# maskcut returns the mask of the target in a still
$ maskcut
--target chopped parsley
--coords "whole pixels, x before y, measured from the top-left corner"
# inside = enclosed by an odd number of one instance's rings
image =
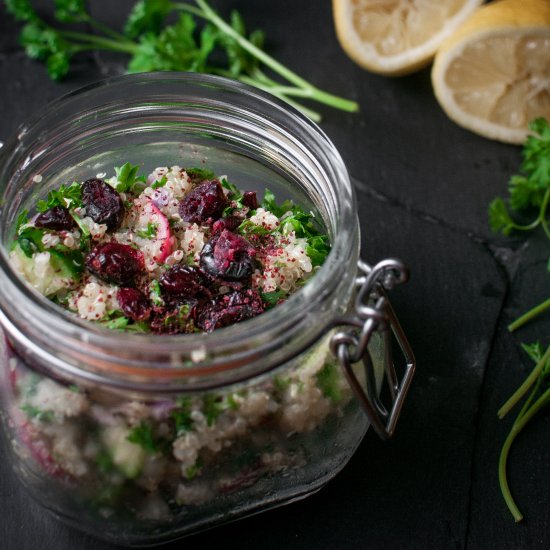
[[[127,437],[127,440],[140,446],[147,451],[153,453],[158,451],[161,449],[161,445],[156,440],[154,436],[152,426],[146,422],[142,422],[133,428],[132,429]]]
[[[57,189],[52,190],[48,193],[47,200],[39,200],[36,205],[36,209],[40,212],[44,212],[54,207],[58,206],[69,209],[73,209],[82,205],[82,197],[81,184],[77,182],[74,182],[67,186],[62,185]]]
[[[53,411],[45,411],[35,406],[26,403],[20,407],[22,411],[26,414],[29,419],[33,419],[41,422],[48,423],[53,421],[55,417]]]
[[[42,240],[45,230],[31,226],[27,226],[20,229],[19,233],[14,244],[18,245],[26,256],[30,258],[34,253],[41,252],[45,249]]]
[[[266,304],[271,307],[275,306],[278,302],[286,297],[287,293],[282,290],[278,290],[274,291],[261,293],[262,301]]]
[[[223,404],[219,397],[214,394],[206,394],[203,398],[203,414],[205,415],[208,426],[212,426],[215,422],[218,417],[221,413],[223,409]]]
[[[323,395],[335,403],[337,403],[342,400],[342,391],[340,387],[340,378],[337,365],[333,363],[326,363],[323,367],[317,374],[316,376],[319,387],[323,393]]]
[[[146,186],[146,180],[145,176],[138,176],[139,166],[134,166],[128,162],[120,167],[115,167],[115,173],[117,181],[116,190],[120,193],[128,193],[139,194]]]
[[[208,169],[202,168],[193,167],[187,168],[185,170],[187,174],[193,182],[200,182],[206,180],[211,180],[215,178],[214,172]],[[223,187],[223,180],[222,182],[221,182]]]
[[[160,179],[162,180],[157,180],[151,184],[151,188],[153,189],[157,189],[165,186],[167,182],[168,181],[166,176],[164,176]]]
[[[178,400],[179,407],[171,412],[171,417],[174,422],[175,431],[177,437],[193,429],[193,420],[191,416],[192,408],[191,398],[183,397]]]
[[[142,238],[149,239],[153,239],[156,237],[158,229],[158,225],[157,223],[149,222],[146,229],[138,230],[135,231],[136,235]]]

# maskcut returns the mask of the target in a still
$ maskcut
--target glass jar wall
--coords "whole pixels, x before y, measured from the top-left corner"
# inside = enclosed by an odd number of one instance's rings
[[[0,211],[0,320],[4,334],[1,356],[2,415],[16,470],[32,495],[61,518],[79,528],[118,543],[137,545],[164,541],[302,497],[320,488],[347,463],[369,425],[328,346],[335,320],[346,312],[354,290],[359,244],[355,199],[345,167],[327,136],[301,115],[266,94],[227,80],[201,75],[150,74],[116,78],[82,90],[53,104],[47,113],[26,125],[4,149],[0,165],[2,204]],[[16,275],[8,261],[17,215],[64,182],[81,181],[128,161],[147,170],[166,165],[204,165],[218,174],[228,174],[240,187],[261,192],[265,187],[316,212],[329,234],[332,252],[313,278],[286,302],[251,320],[207,334],[161,336],[113,332],[75,317],[40,295]],[[380,374],[384,349],[376,337],[370,346],[376,372]]]

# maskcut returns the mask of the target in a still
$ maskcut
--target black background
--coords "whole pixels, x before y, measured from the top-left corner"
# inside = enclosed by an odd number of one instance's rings
[[[327,0],[226,1],[211,2],[226,14],[228,4],[239,9],[250,27],[267,31],[267,51],[317,86],[360,102],[361,112],[351,115],[319,106],[324,117],[321,125],[340,151],[353,178],[357,180],[364,258],[371,263],[388,256],[399,256],[411,267],[411,282],[392,293],[392,301],[418,360],[417,373],[394,439],[384,444],[370,431],[346,468],[328,486],[309,499],[170,544],[166,548],[201,548],[218,545],[226,549],[305,549],[550,548],[549,488],[550,464],[546,439],[550,434],[550,416],[544,411],[518,439],[510,457],[510,479],[515,497],[526,518],[521,524],[515,524],[500,495],[497,476],[497,455],[514,418],[498,421],[496,411],[527,374],[532,366],[517,344],[521,341],[548,340],[550,316],[511,336],[505,326],[522,311],[548,297],[549,276],[545,269],[549,246],[539,234],[526,241],[493,236],[487,225],[487,205],[493,197],[505,194],[508,178],[520,167],[520,148],[490,141],[461,129],[448,119],[437,104],[431,88],[429,68],[408,77],[390,79],[365,72],[346,58],[335,37],[330,4]],[[124,57],[91,54],[80,58],[70,76],[61,84],[51,82],[42,66],[27,59],[17,43],[18,27],[0,6],[0,141],[6,140],[27,117],[45,109],[47,102],[80,86],[124,71]],[[60,549],[106,550],[112,547],[57,523],[23,492],[12,472],[4,449],[0,449],[0,548],[8,550]],[[97,18],[120,27],[132,1],[94,0],[88,3]]]

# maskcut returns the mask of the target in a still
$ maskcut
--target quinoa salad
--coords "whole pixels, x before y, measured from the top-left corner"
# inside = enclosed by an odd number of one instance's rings
[[[14,269],[39,292],[78,317],[111,329],[169,335],[202,332],[212,333],[234,323],[246,322],[288,298],[313,275],[329,252],[329,244],[314,216],[290,201],[279,203],[267,189],[261,202],[255,192],[242,192],[224,176],[218,177],[202,168],[158,167],[146,177],[139,176],[139,168],[126,163],[107,179],[105,174],[57,188],[36,205],[36,212],[21,214],[10,256]],[[97,387],[69,385],[34,372],[13,352],[9,359],[12,391],[10,415],[17,452],[34,468],[58,484],[79,489],[70,496],[84,503],[100,517],[131,517],[154,522],[174,521],[184,511],[205,506],[235,492],[247,490],[259,480],[301,468],[314,459],[307,439],[321,433],[325,424],[343,417],[352,392],[323,340],[287,367],[257,382],[218,391],[152,399],[128,397]]]
[[[217,178],[207,170],[159,167],[146,178],[138,175],[138,167],[126,163],[108,180],[103,173],[87,180],[60,186],[36,205],[37,212],[30,217],[24,211],[19,218],[16,237],[10,257],[13,268],[39,292],[84,319],[101,323],[107,328],[168,334],[207,332],[254,317],[287,298],[312,276],[329,251],[328,239],[319,229],[314,215],[289,201],[279,204],[267,189],[260,204],[255,192],[242,192],[225,177]]]

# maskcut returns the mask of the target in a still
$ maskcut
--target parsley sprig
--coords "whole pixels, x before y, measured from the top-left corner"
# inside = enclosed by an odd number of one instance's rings
[[[67,186],[62,184],[58,189],[54,189],[49,192],[46,200],[39,200],[37,203],[36,208],[39,212],[43,212],[54,207],[59,206],[66,208],[75,208],[82,205],[82,197],[81,184],[77,182],[74,182]]]
[[[234,9],[227,22],[204,0],[189,2],[173,2],[169,0],[141,0],[135,3],[128,16],[122,34],[90,16],[83,0],[54,0],[54,19],[59,23],[85,23],[93,27],[93,34],[72,30],[66,26],[54,27],[39,17],[30,0],[4,0],[7,9],[17,20],[25,23],[21,31],[20,40],[28,56],[44,62],[50,77],[60,81],[69,71],[72,58],[83,51],[107,50],[129,55],[128,72],[169,71],[189,71],[227,76],[268,91],[301,110],[313,120],[320,120],[319,113],[299,103],[297,99],[313,100],[338,109],[351,112],[358,111],[358,104],[319,89],[266,53],[263,48],[264,36],[260,30],[248,33],[242,16]],[[167,17],[174,12],[180,15],[174,23],[166,24]],[[265,73],[266,69],[278,76],[278,81]]]
[[[549,223],[550,213],[549,209],[550,201],[550,127],[547,120],[543,118],[537,118],[530,124],[530,128],[534,133],[527,138],[522,151],[523,159],[520,169],[521,173],[511,177],[509,184],[509,197],[508,204],[501,198],[494,199],[489,206],[489,221],[493,231],[509,235],[514,231],[527,232],[542,227],[544,233],[550,240],[550,230]],[[550,298],[528,311],[519,318],[509,325],[509,330],[514,331],[526,323],[550,308]],[[535,210],[535,217],[528,223],[522,224],[515,220],[517,216]],[[547,268],[550,272],[550,257]]]
[[[494,199],[489,208],[489,219],[491,227],[494,231],[509,235],[514,231],[529,232],[541,227],[545,235],[550,239],[549,219],[550,187],[550,126],[545,118],[537,118],[529,125],[533,133],[527,138],[522,151],[523,160],[519,174],[512,176],[509,183],[509,197],[507,201],[501,198]],[[511,446],[518,435],[538,412],[550,402],[550,345],[546,349],[538,342],[534,344],[522,344],[523,349],[535,363],[534,369],[521,385],[499,410],[498,415],[501,419],[506,415],[523,399],[527,396],[502,447],[498,466],[499,480],[502,494],[509,509],[516,521],[521,521],[523,517],[511,493],[507,477],[507,462]],[[507,327],[512,332],[516,330],[550,308],[550,298],[526,312]],[[533,212],[531,222],[521,223],[517,218]],[[550,260],[547,265],[550,271]]]
[[[275,196],[270,190],[266,189],[262,203],[263,208],[270,211],[278,217],[282,219],[278,230],[284,234],[294,233],[297,238],[305,238],[307,241],[306,252],[310,259],[314,267],[321,265],[330,251],[328,236],[320,232],[315,221],[315,215],[311,212],[307,212],[301,207],[289,199],[280,204],[276,203]]]

